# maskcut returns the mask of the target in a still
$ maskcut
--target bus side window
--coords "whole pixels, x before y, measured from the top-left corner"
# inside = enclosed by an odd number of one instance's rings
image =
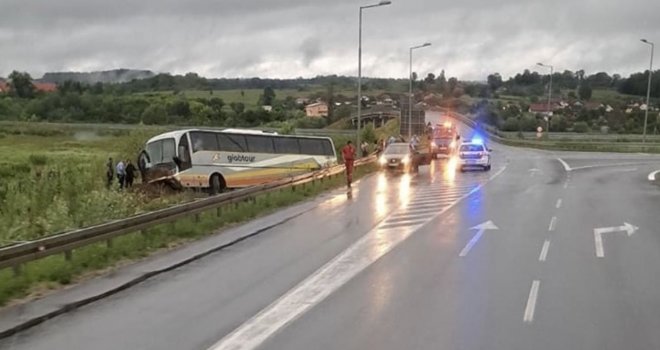
[[[192,167],[188,138],[187,134],[183,134],[179,142],[178,152],[178,156],[181,162],[180,166],[180,170],[184,170],[188,169]]]
[[[326,140],[319,139],[303,138],[298,138],[302,154],[311,155],[325,155],[324,146],[322,142]]]
[[[251,135],[244,135],[247,141],[248,151],[254,153],[275,153],[274,145],[272,138],[267,136]]]
[[[290,137],[275,137],[273,139],[275,147],[275,152],[279,154],[300,154],[300,147],[296,138]]]

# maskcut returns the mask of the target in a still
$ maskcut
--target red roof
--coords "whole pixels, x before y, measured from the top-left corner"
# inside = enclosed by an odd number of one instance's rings
[[[41,83],[37,82],[32,84],[34,85],[36,91],[45,92],[53,92],[57,91],[57,85],[53,83]]]
[[[9,85],[5,82],[4,81],[0,81],[0,93],[5,93],[9,91]]]
[[[530,104],[529,111],[535,113],[543,113],[551,111],[554,111],[556,108],[556,106],[552,104],[549,107],[551,108],[548,108],[548,104],[546,103],[532,103],[534,104]]]

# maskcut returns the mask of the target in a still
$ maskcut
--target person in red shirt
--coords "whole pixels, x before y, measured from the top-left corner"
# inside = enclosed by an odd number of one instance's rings
[[[354,162],[356,150],[352,144],[353,143],[349,140],[342,150],[342,155],[346,169],[347,185],[349,188],[351,187]]]

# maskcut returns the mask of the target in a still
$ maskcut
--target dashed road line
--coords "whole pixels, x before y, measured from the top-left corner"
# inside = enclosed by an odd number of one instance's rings
[[[543,244],[541,252],[539,257],[539,261],[544,262],[546,261],[547,256],[550,244],[550,242],[549,240],[545,240],[544,244]]]
[[[475,186],[453,202],[440,208],[436,208],[434,213],[414,224],[409,224],[399,227],[386,224],[389,217],[383,222],[367,233],[349,247],[275,301],[211,346],[208,350],[250,350],[258,348],[270,337],[297,319],[337,290],[362,271],[407,239],[422,226],[451,209],[458,203],[478,191],[490,180],[486,178],[479,178]],[[419,210],[403,207],[392,214],[418,214]],[[506,170],[506,165],[490,177],[493,178]],[[466,180],[475,181],[473,177]],[[400,219],[406,215],[399,215]]]
[[[558,199],[556,204],[556,208],[559,209],[562,205],[562,199]]]
[[[555,230],[556,226],[557,218],[556,216],[553,216],[550,222],[548,230],[549,231],[551,232]]]
[[[529,295],[524,313],[523,321],[526,323],[532,323],[534,319],[535,308],[536,306],[540,284],[540,280],[534,280],[531,287]]]
[[[656,170],[658,171],[651,172],[648,176],[648,180],[652,182],[656,181],[656,177],[659,172],[660,174],[660,170]]]

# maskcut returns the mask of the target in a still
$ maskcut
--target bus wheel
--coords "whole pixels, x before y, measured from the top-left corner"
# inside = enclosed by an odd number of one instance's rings
[[[212,195],[216,195],[218,194],[224,190],[226,186],[226,184],[224,180],[221,175],[217,174],[213,174],[211,177],[210,182],[210,194]]]

